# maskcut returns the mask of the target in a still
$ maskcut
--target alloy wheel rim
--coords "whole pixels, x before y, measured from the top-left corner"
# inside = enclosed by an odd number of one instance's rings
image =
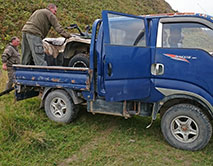
[[[56,118],[60,118],[64,117],[67,111],[67,107],[65,101],[61,98],[57,97],[55,98],[51,101],[50,108],[51,112]]]
[[[172,135],[179,141],[183,143],[190,143],[197,139],[197,138],[199,134],[199,129],[197,123],[191,118],[187,116],[178,116],[171,122],[171,126],[170,127]]]

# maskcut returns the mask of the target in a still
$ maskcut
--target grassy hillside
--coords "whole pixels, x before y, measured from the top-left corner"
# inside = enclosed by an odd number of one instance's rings
[[[162,0],[117,0],[53,0],[52,3],[55,3],[58,7],[58,11],[57,16],[60,22],[64,27],[73,23],[77,23],[83,29],[87,24],[92,25],[95,19],[100,18],[102,10],[111,10],[133,14],[137,15],[155,13],[163,13],[172,11],[170,6]],[[50,1],[48,0],[0,0],[0,41],[1,39],[0,46],[0,50],[1,52],[5,45],[11,37],[15,35],[21,37],[21,30],[26,21],[32,13],[34,11],[39,8],[45,8]],[[49,36],[57,36],[54,31],[49,32]]]
[[[160,119],[156,120],[150,129],[145,128],[150,122],[150,118],[134,117],[130,119],[104,115],[94,115],[86,112],[86,108],[82,107],[79,115],[76,121],[67,125],[58,124],[51,121],[47,118],[43,109],[39,109],[40,101],[38,97],[17,102],[14,102],[14,93],[11,94],[0,97],[0,166],[66,166],[70,165],[77,166],[139,166],[143,165],[146,166],[153,165],[157,166],[166,165],[212,165],[213,161],[212,155],[213,151],[213,139],[211,139],[209,144],[204,150],[197,152],[191,152],[175,149],[166,143],[161,133],[160,126]],[[54,3],[58,5],[58,17],[63,27],[72,23],[78,23],[82,28],[87,24],[91,25],[96,18],[100,18],[103,9],[129,13],[138,15],[140,14],[172,12],[171,8],[162,0],[66,0],[55,0]],[[21,29],[24,24],[32,12],[37,9],[45,7],[50,1],[34,0],[0,0],[0,54],[11,36],[17,35],[21,38]],[[0,92],[4,89],[7,78],[5,70],[0,75]],[[52,30],[49,36],[57,36]]]

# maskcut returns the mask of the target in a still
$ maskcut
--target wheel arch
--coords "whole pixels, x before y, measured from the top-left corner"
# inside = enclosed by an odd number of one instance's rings
[[[212,110],[209,105],[210,105],[210,103],[206,103],[207,101],[204,102],[202,99],[203,98],[198,98],[194,96],[188,95],[182,95],[174,94],[176,95],[171,95],[167,96],[160,101],[154,104],[152,116],[152,119],[155,120],[157,116],[158,113],[160,113],[161,118],[166,111],[166,110],[172,106],[177,104],[181,104],[186,103],[194,105],[200,108],[203,112],[203,113],[207,115],[210,120],[212,120],[213,118],[213,114]]]
[[[69,59],[70,58],[71,58],[76,54],[80,52],[89,54],[89,52],[90,44],[86,43],[78,42],[70,42],[69,44],[68,42],[64,50],[64,57]]]
[[[45,107],[44,106],[44,103],[47,96],[50,92],[57,90],[64,90],[72,99],[74,104],[79,104],[83,102],[84,100],[79,97],[78,96],[76,92],[77,91],[71,90],[73,89],[58,88],[57,88],[48,87],[44,89],[42,96],[41,100],[42,98],[42,101],[40,107],[41,108]]]

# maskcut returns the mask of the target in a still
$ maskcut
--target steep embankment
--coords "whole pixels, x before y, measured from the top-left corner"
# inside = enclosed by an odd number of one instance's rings
[[[171,7],[163,0],[124,0],[126,1],[120,0],[59,0],[55,0],[51,1],[58,6],[58,11],[57,15],[60,22],[64,27],[72,23],[77,23],[82,28],[87,24],[92,25],[94,20],[101,17],[101,10],[110,10],[132,14],[137,15],[147,14],[154,13],[159,13],[172,12]],[[34,11],[39,8],[45,8],[50,1],[48,0],[10,0],[4,1],[6,0],[0,0],[0,41],[1,39],[0,46],[0,53],[5,46],[5,45],[11,37],[15,35],[21,38],[21,30],[24,24],[31,14]],[[55,31],[51,31],[48,36],[56,36]]]

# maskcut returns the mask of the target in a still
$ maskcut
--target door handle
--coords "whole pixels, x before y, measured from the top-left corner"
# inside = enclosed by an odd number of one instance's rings
[[[111,76],[112,74],[112,64],[110,63],[108,63],[108,71],[107,69],[108,76]]]
[[[152,64],[151,69],[152,76],[153,75],[163,75],[164,73],[164,65],[160,63],[154,63],[156,64]]]

